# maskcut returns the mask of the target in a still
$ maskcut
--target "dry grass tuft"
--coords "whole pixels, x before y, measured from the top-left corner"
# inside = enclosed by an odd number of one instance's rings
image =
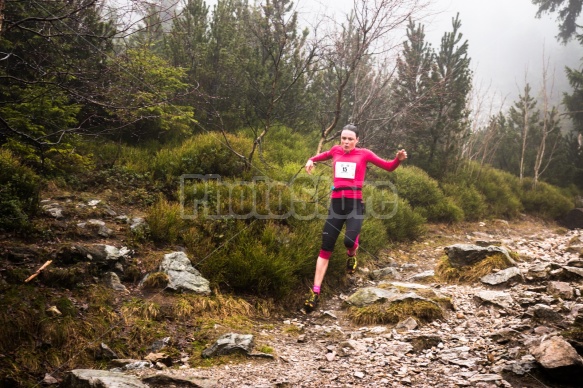
[[[348,317],[355,323],[360,325],[383,324],[395,324],[402,320],[412,316],[423,322],[429,322],[434,320],[443,318],[443,314],[440,308],[434,303],[427,301],[414,300],[412,301],[405,301],[372,305],[360,308],[356,307],[350,307],[348,311]]]
[[[436,267],[435,276],[441,281],[447,283],[472,283],[477,281],[484,276],[490,274],[495,269],[506,269],[512,265],[502,253],[495,253],[487,258],[470,266],[455,268],[451,266],[448,257],[444,255]]]
[[[142,285],[144,289],[149,290],[163,289],[169,284],[169,279],[168,275],[162,272],[154,272],[148,276],[145,280]]]
[[[120,315],[122,320],[126,326],[131,325],[137,320],[155,320],[158,316],[160,311],[160,307],[158,304],[151,301],[134,298],[124,304],[120,309]]]

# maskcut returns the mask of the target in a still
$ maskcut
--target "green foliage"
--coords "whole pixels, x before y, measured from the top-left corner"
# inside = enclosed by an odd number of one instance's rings
[[[110,50],[114,31],[111,24],[101,20],[96,2],[57,0],[35,5],[9,1],[3,11],[3,33],[0,37],[0,51],[10,53],[0,65],[0,75],[4,81],[0,86],[0,116],[3,120],[0,141],[20,157],[23,163],[46,173],[70,172],[83,167],[86,162],[76,150],[79,139],[74,135],[80,132],[79,124],[86,118],[81,112],[88,102],[98,100],[101,94],[95,90],[106,71],[101,71],[104,58]]]
[[[167,60],[146,49],[130,49],[120,56],[112,59],[112,75],[114,79],[108,91],[108,97],[112,105],[117,107],[122,106],[128,108],[121,110],[117,108],[109,110],[109,115],[121,125],[125,127],[122,137],[128,140],[143,140],[181,138],[192,133],[194,122],[194,115],[192,107],[171,103],[181,94],[185,93],[188,86],[184,81],[186,76],[185,69],[171,66]]]
[[[463,219],[463,211],[450,198],[446,197],[440,188],[438,182],[430,177],[426,172],[417,167],[412,166],[408,167],[400,167],[389,176],[393,177],[398,191],[399,196],[407,200],[411,207],[416,210],[429,221],[438,221],[455,222]]]
[[[180,176],[184,174],[216,174],[222,177],[231,177],[240,175],[244,165],[241,158],[232,151],[229,146],[242,155],[251,148],[251,140],[226,134],[226,138],[217,133],[206,133],[189,138],[177,147],[170,147],[160,150],[152,161],[151,171],[154,179],[178,183]]]
[[[310,156],[309,150],[312,142],[309,136],[295,132],[290,128],[282,125],[278,125],[271,128],[268,136],[262,145],[265,159],[270,163],[274,163],[279,166],[283,166],[287,163],[298,162],[303,164]]]
[[[181,208],[179,203],[173,203],[169,202],[163,198],[159,198],[158,202],[149,208],[146,218],[150,233],[151,239],[156,242],[161,242],[169,244],[175,244],[179,239],[182,231],[184,227],[184,223],[181,214]]]
[[[533,179],[524,179],[520,198],[526,212],[530,214],[536,215],[546,219],[556,219],[563,216],[574,207],[573,201],[564,195],[555,187],[543,182],[539,182],[533,189]]]
[[[313,274],[315,260],[318,251],[319,239],[313,237],[319,235],[322,223],[314,221],[302,223],[302,227],[290,228],[282,224],[270,221],[266,222],[254,222],[247,224],[241,221],[234,221],[233,227],[225,237],[222,245],[216,248],[223,248],[222,252],[205,258],[200,264],[201,272],[207,276],[212,283],[220,285],[236,292],[251,293],[278,299],[289,295],[291,291],[296,289],[300,286],[302,279]]]
[[[51,174],[72,172],[86,168],[89,162],[87,158],[81,156],[75,148],[80,139],[76,136],[67,134],[66,130],[77,126],[77,116],[81,108],[80,104],[71,104],[67,96],[64,92],[43,86],[33,85],[20,89],[14,88],[9,96],[1,96],[2,91],[0,88],[0,99],[17,98],[18,100],[0,106],[0,115],[15,132],[9,138],[4,147],[9,149],[27,165],[45,173]]]
[[[559,39],[566,44],[572,37],[572,36],[577,34],[577,21],[583,7],[581,0],[563,1],[565,0],[531,0],[532,3],[538,6],[536,17],[540,17],[544,14],[556,13],[560,31],[557,37]]]
[[[469,45],[467,40],[462,40],[461,21],[458,14],[452,21],[452,31],[444,33],[438,52],[433,50],[425,39],[424,26],[415,24],[411,19],[407,29],[407,40],[404,44],[403,52],[397,63],[397,76],[393,87],[394,98],[393,115],[397,118],[392,124],[392,132],[397,134],[396,144],[409,144],[408,149],[415,158],[410,162],[426,171],[433,177],[441,177],[448,172],[455,169],[456,159],[454,155],[460,153],[463,146],[463,140],[468,129],[468,115],[467,103],[472,83],[472,74],[468,52]]]
[[[11,152],[0,148],[0,229],[18,231],[26,228],[29,224],[30,217],[36,213],[39,199],[38,195],[41,187],[41,179],[29,168],[21,165]]]
[[[463,210],[464,220],[471,221],[476,221],[486,216],[487,206],[484,196],[476,188],[473,184],[469,184],[460,180],[459,182],[449,183],[442,183],[441,186],[445,195],[453,200],[456,205]]]
[[[460,187],[473,185],[478,192],[482,195],[487,205],[485,217],[494,218],[499,217],[516,218],[523,210],[523,206],[520,200],[520,193],[521,189],[518,177],[509,173],[486,166],[480,166],[478,163],[472,162],[466,165],[456,176],[448,178],[448,181]]]
[[[372,219],[378,219],[384,226],[389,241],[396,242],[414,240],[420,237],[424,232],[425,217],[418,211],[412,208],[408,202],[394,193],[378,189],[366,188],[363,195],[366,199],[366,216],[365,225]]]
[[[387,228],[381,219],[370,218],[365,220],[361,231],[361,235],[359,239],[359,246],[360,244],[359,253],[360,259],[364,255],[369,254],[376,255],[381,249],[386,248],[390,241],[395,241],[395,239],[390,240]],[[345,250],[343,246],[341,252]]]

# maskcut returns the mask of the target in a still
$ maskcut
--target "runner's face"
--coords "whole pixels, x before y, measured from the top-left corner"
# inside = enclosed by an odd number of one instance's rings
[[[356,136],[355,132],[350,130],[343,130],[341,133],[341,145],[343,149],[345,152],[349,152],[353,149],[354,149],[357,143],[358,143],[358,139]]]

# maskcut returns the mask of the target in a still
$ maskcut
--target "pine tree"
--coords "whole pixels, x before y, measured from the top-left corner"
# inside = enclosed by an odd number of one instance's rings
[[[430,44],[425,41],[424,25],[417,25],[410,19],[407,31],[407,39],[404,43],[402,53],[397,60],[397,76],[392,86],[391,100],[392,100],[391,114],[394,118],[391,123],[391,132],[395,143],[407,145],[413,163],[415,163],[416,156],[420,154],[426,154],[428,150],[428,145],[426,140],[429,117],[428,104],[432,97],[431,71],[434,67],[434,54]]]
[[[527,83],[524,88],[524,92],[510,109],[509,114],[510,121],[520,140],[518,151],[520,157],[518,161],[518,176],[522,182],[525,175],[525,168],[533,158],[532,148],[529,147],[529,142],[533,133],[538,125],[540,113],[536,108],[537,102],[531,94],[531,86]]]

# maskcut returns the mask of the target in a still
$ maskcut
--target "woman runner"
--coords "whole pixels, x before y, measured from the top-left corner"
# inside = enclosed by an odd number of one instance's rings
[[[310,175],[314,167],[314,163],[332,159],[333,181],[333,187],[328,215],[323,228],[321,249],[317,260],[314,278],[314,284],[304,304],[304,310],[309,313],[313,311],[318,305],[321,287],[334,246],[342,228],[346,224],[344,244],[347,249],[347,256],[346,269],[348,273],[354,273],[357,265],[356,254],[360,232],[362,227],[364,208],[362,200],[362,188],[365,178],[367,163],[371,163],[388,171],[394,171],[400,163],[408,157],[404,148],[398,151],[394,160],[388,161],[381,158],[368,149],[355,147],[359,140],[357,127],[350,124],[344,127],[341,133],[340,145],[333,146],[330,150],[312,157],[307,162],[305,166],[306,172]]]

